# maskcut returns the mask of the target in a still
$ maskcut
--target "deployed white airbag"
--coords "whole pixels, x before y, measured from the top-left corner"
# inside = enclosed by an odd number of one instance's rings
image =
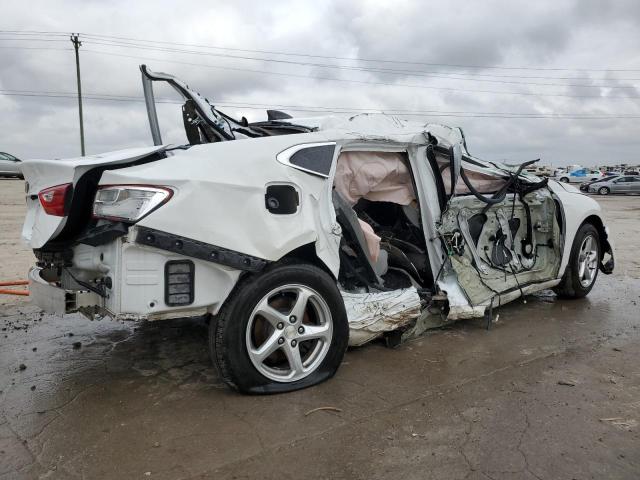
[[[403,160],[404,154],[397,152],[342,152],[339,157],[337,163],[335,181],[335,188],[342,197],[354,206],[361,197],[371,201],[383,201],[396,203],[402,205],[408,205],[416,198],[409,169]]]
[[[370,151],[364,152],[342,152],[338,159],[334,184],[337,191],[352,207],[362,198],[372,201],[380,201],[391,202],[403,205],[408,205],[416,199],[409,169],[403,160],[405,154],[398,152],[376,152]],[[370,258],[373,262],[377,262],[380,251],[380,237],[376,235],[371,226],[360,219],[359,223],[365,237]]]

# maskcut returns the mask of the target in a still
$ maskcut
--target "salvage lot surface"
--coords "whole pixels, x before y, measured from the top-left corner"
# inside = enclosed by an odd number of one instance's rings
[[[637,305],[640,300],[640,261],[636,251],[640,234],[640,197],[595,197],[602,203],[617,249],[615,275],[599,277],[595,291],[584,301],[561,301],[548,292],[498,309],[499,319],[487,332],[482,321],[463,321],[392,350],[376,344],[349,351],[336,377],[323,385],[291,394],[262,397],[241,396],[225,388],[208,361],[205,324],[197,319],[137,324],[104,320],[92,322],[75,315],[59,318],[41,314],[22,299],[0,296],[0,468],[0,479],[151,478],[162,479],[223,478],[435,478],[506,479],[605,478],[636,479],[640,477],[640,325]],[[24,211],[22,181],[0,180],[0,280],[23,278],[33,256],[18,240]],[[335,410],[310,411],[329,406]]]

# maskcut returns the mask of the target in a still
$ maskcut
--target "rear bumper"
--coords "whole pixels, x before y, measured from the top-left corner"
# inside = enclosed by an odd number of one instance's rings
[[[42,268],[35,267],[30,270],[28,275],[30,296],[30,302],[34,304],[46,312],[60,315],[64,314],[77,312],[84,308],[104,308],[103,300],[100,296],[93,292],[68,290],[55,285],[46,280],[43,276],[44,272]]]
[[[97,314],[121,320],[157,320],[209,314],[216,314],[237,282],[242,271],[225,266],[135,243],[122,237],[103,245],[93,246],[81,244],[72,248],[73,257],[62,270],[62,276],[59,276],[60,267],[51,269],[35,267],[30,270],[29,277],[31,302],[46,312],[59,315],[78,312],[90,317]],[[190,266],[189,273],[176,273],[175,264]]]

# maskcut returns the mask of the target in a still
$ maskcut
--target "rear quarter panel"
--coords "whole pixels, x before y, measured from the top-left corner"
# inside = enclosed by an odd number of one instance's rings
[[[278,260],[296,248],[316,241],[324,236],[336,237],[330,233],[331,223],[326,211],[331,209],[331,204],[326,202],[330,192],[330,184],[324,179],[279,163],[275,158],[278,153],[293,145],[327,140],[322,134],[304,134],[226,142],[195,146],[154,163],[105,172],[99,184],[146,184],[170,186],[176,191],[169,202],[140,221],[138,225],[152,228],[272,261]],[[296,213],[285,215],[274,215],[265,208],[266,186],[273,183],[293,185],[298,192],[300,204]],[[319,257],[333,270],[338,268],[337,242],[333,248],[324,244],[316,247]]]

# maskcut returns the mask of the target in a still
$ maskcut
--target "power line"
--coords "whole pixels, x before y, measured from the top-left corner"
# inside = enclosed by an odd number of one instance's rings
[[[362,67],[297,61],[236,55],[208,52],[142,45],[133,43],[95,41],[90,39],[84,43],[96,45],[145,50],[192,55],[210,56],[223,58],[271,63],[279,63],[288,65],[313,67],[376,73],[381,74],[444,79],[451,80],[520,85],[537,86],[574,87],[591,88],[636,89],[636,86],[620,85],[549,83],[519,81],[513,80],[503,80],[483,78],[460,78],[451,74],[444,74],[421,71],[413,71],[374,67]]]
[[[98,45],[125,48],[133,48],[156,51],[197,55],[207,55],[244,60],[280,63],[345,70],[369,72],[383,74],[433,78],[441,78],[449,80],[467,81],[534,86],[593,88],[624,89],[636,89],[636,86],[601,84],[579,84],[528,82],[506,80],[467,78],[458,78],[462,75],[471,75],[458,73],[442,72],[438,73],[379,68],[346,66],[342,65],[322,64],[307,62],[298,62],[286,60],[252,57],[175,49],[128,43],[110,41],[106,42],[93,41],[89,42]],[[562,79],[566,80],[582,78],[592,80],[588,77],[538,77],[540,78]],[[65,41],[61,40],[32,39],[36,41]],[[516,76],[504,76],[500,77],[513,78],[519,78]],[[496,75],[482,75],[489,78]],[[88,34],[89,39],[96,36]],[[21,40],[32,40],[28,37]],[[624,79],[635,81],[640,79]],[[27,49],[37,49],[31,47]]]
[[[356,58],[340,56],[334,56],[272,50],[247,49],[212,45],[142,39],[138,38],[87,33],[80,33],[83,36],[106,40],[120,40],[144,43],[150,43],[222,50],[254,53],[273,54],[288,56],[351,61],[430,66],[471,69],[520,70],[543,71],[579,71],[602,72],[640,72],[640,69],[604,68],[587,68],[575,66],[569,67],[512,66],[457,64],[437,63],[406,60],[363,58]],[[66,32],[37,31],[0,30],[0,33],[31,35],[39,34],[48,35],[70,35]]]
[[[66,48],[44,47],[39,47],[17,46],[0,46],[0,49],[23,50],[27,50],[50,51],[71,51],[74,49],[72,48]]]
[[[41,42],[63,42],[67,40],[55,38],[53,39],[46,39],[24,38],[8,38],[0,37],[0,41],[20,41]]]
[[[592,114],[558,113],[549,114],[539,113],[495,112],[475,112],[428,110],[421,111],[392,108],[387,109],[379,108],[335,107],[257,103],[249,103],[229,101],[219,101],[215,105],[230,107],[230,108],[263,110],[267,108],[280,108],[293,111],[324,113],[382,113],[390,115],[405,116],[446,116],[466,118],[514,118],[553,119],[633,119],[640,118],[640,115],[628,114]],[[73,92],[46,92],[23,90],[0,90],[0,95],[9,96],[60,98],[75,99],[77,94]],[[83,99],[125,102],[144,102],[144,98],[140,97],[107,94],[83,93]],[[182,101],[167,99],[159,99],[156,103],[182,104]]]
[[[360,84],[412,88],[471,93],[482,93],[502,95],[508,95],[542,97],[588,98],[601,99],[640,99],[640,96],[609,96],[587,95],[579,95],[552,93],[516,92],[490,90],[464,89],[459,88],[384,82],[379,82],[360,80],[299,74],[240,68],[189,62],[151,57],[122,54],[120,53],[89,49],[84,49],[85,52],[143,60],[149,60],[179,64],[200,67],[260,74],[283,76],[294,78],[303,78]]]
[[[33,31],[13,30],[0,30],[0,35],[8,34],[26,36],[38,35],[57,36],[66,37],[70,34],[66,32],[37,31]]]
[[[593,77],[567,77],[532,75],[507,75],[494,73],[486,74],[471,72],[427,71],[384,69],[377,67],[354,67],[335,65],[319,65],[317,66],[337,67],[376,72],[386,72],[410,75],[424,74],[424,76],[429,75],[444,75],[444,78],[453,78],[469,76],[474,77],[505,78],[534,79],[561,80],[593,80]],[[288,55],[347,60],[352,61],[375,61],[346,57],[332,57],[309,54],[294,54],[272,51],[243,49],[227,47],[221,47],[192,44],[186,44],[178,42],[173,42],[142,40],[137,40],[140,42],[182,45],[204,48],[218,49],[245,52],[265,53],[281,55]],[[574,85],[558,84],[558,86],[578,86],[608,88],[632,88],[627,86],[595,85]],[[103,36],[91,34],[82,34],[90,39],[97,38],[102,41],[103,39],[99,37],[111,38],[128,38],[126,37],[117,37]],[[622,81],[640,81],[640,78],[624,78],[616,77],[615,80]],[[105,45],[122,46],[131,44],[119,44],[115,41]],[[178,52],[187,53],[199,53],[206,54],[206,52],[188,52],[175,50]],[[36,33],[32,33],[20,32],[24,35],[36,35]],[[49,35],[57,35],[66,36],[66,34],[58,33],[52,33]],[[0,37],[0,41],[8,39]],[[317,65],[315,64],[303,63],[306,65]],[[258,60],[268,61],[268,59],[260,59]],[[1,48],[13,48],[11,47],[0,47]],[[539,84],[532,83],[534,86]],[[26,38],[23,40],[32,40]],[[34,41],[39,41],[36,39],[32,39]],[[400,61],[396,63],[405,63]]]
[[[459,68],[492,69],[521,70],[560,71],[570,71],[575,70],[605,72],[640,72],[640,69],[599,69],[575,67],[562,68],[540,67],[522,67],[516,66],[502,67],[490,65],[475,65],[453,64],[421,62],[413,61],[362,58],[354,59],[349,57],[331,56],[303,53],[298,53],[269,50],[243,49],[230,47],[226,47],[155,40],[147,40],[136,38],[94,34],[83,33],[82,35],[92,37],[140,42],[165,44],[204,48],[219,49],[235,51],[293,56],[315,58],[319,58],[339,60],[355,60],[365,62],[373,62],[384,63],[450,67]]]

